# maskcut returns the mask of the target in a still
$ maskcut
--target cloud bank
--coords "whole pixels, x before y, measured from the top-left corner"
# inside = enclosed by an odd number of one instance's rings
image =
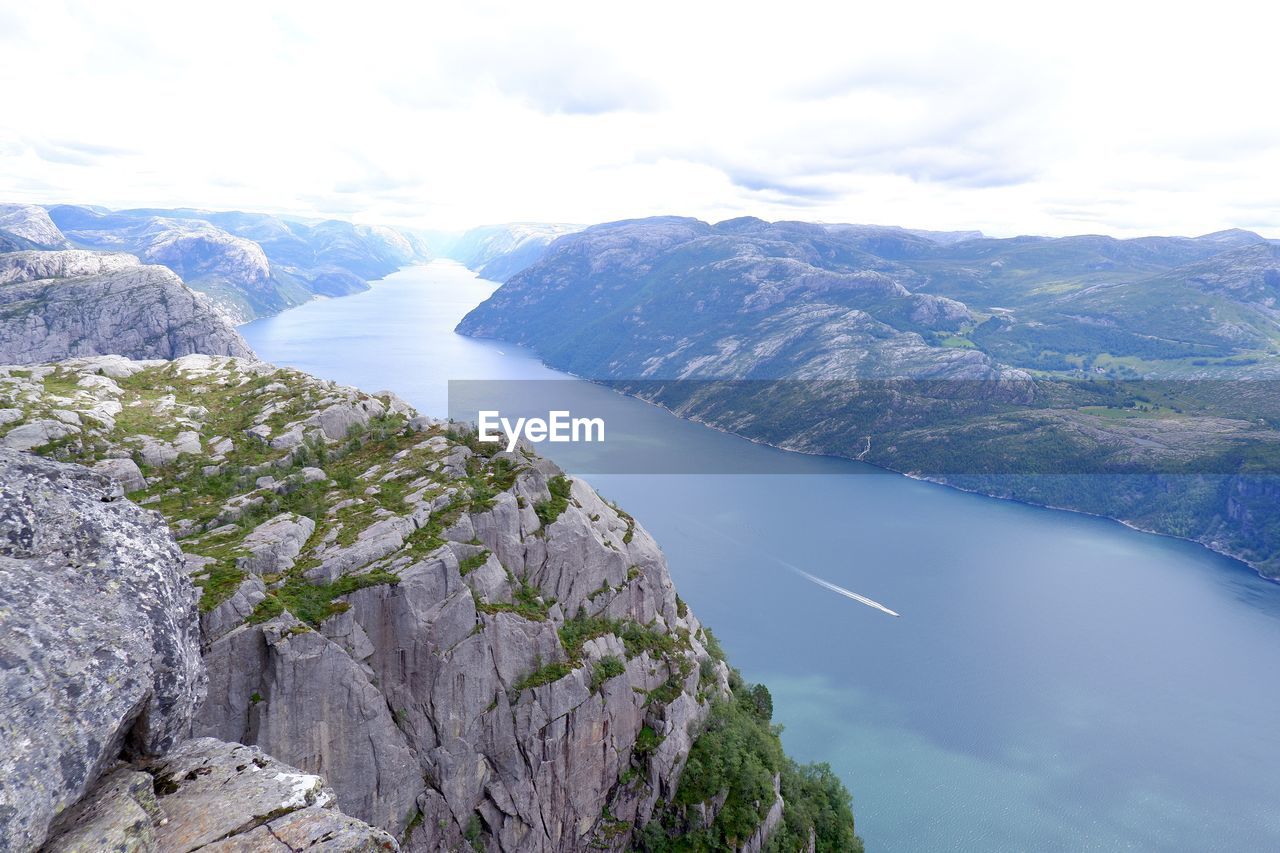
[[[913,4],[747,3],[359,4],[133,4],[129,16],[100,3],[48,1],[0,10],[0,64],[7,106],[0,120],[0,178],[8,200],[251,209],[438,228],[521,220],[592,222],[669,212],[715,220],[742,215],[985,230],[991,233],[1200,233],[1238,225],[1280,237],[1280,113],[1271,106],[1274,10],[1234,0],[1207,9],[1164,3],[1085,3],[1056,7],[1022,3]]]

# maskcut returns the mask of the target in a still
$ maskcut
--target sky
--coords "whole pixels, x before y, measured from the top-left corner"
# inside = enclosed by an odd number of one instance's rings
[[[1157,3],[828,2],[464,3],[118,3],[0,0],[0,201],[251,210],[450,230],[510,220],[585,223],[675,213],[715,221],[736,216],[983,230],[990,234],[1199,234],[1235,226],[1280,238],[1280,109],[1276,109],[1275,35],[1280,14],[1261,2]]]

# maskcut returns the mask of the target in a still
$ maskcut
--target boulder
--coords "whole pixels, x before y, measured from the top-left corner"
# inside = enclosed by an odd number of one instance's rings
[[[132,492],[146,488],[146,482],[138,466],[132,459],[122,458],[109,458],[94,464],[93,469],[117,482],[126,493]]]
[[[107,477],[84,468],[0,450],[0,662],[0,786],[0,835],[17,850],[38,847],[55,815],[80,799],[122,752],[137,756],[160,755],[188,730],[205,688],[196,617],[196,596],[185,571],[184,559],[162,518],[121,498],[121,487]]]

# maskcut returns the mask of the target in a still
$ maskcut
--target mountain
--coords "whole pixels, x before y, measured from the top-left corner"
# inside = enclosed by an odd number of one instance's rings
[[[502,282],[534,263],[544,255],[551,243],[561,236],[581,230],[582,226],[562,224],[534,223],[511,223],[477,227],[459,235],[437,236],[439,255],[458,261],[487,279]]]
[[[798,767],[781,750],[766,688],[742,683],[710,633],[677,595],[658,545],[635,519],[524,446],[508,454],[447,423],[420,416],[390,392],[371,394],[258,362],[195,355],[160,364],[110,356],[0,371],[0,394],[15,406],[0,429],[0,447],[23,448],[108,474],[120,484],[100,513],[125,514],[144,526],[133,538],[152,544],[143,560],[124,552],[94,563],[95,577],[72,571],[61,583],[102,585],[155,573],[173,588],[173,602],[136,597],[124,583],[117,594],[131,609],[116,615],[110,597],[92,603],[119,621],[137,612],[181,636],[180,671],[192,674],[196,647],[208,679],[203,703],[167,674],[148,689],[153,673],[172,670],[167,658],[127,647],[143,667],[128,667],[109,624],[96,647],[112,666],[94,677],[130,676],[129,693],[117,696],[96,680],[92,686],[117,706],[135,708],[144,696],[170,716],[144,712],[141,723],[214,740],[153,744],[170,768],[155,775],[158,796],[205,773],[187,750],[221,752],[217,744],[247,744],[300,771],[313,791],[322,770],[342,811],[395,837],[406,850],[556,851],[709,849],[859,851],[847,791],[826,767]],[[35,716],[18,721],[19,742],[91,780],[83,750],[52,737],[35,738],[32,727],[58,725]],[[47,816],[75,797],[29,784],[23,794]],[[73,691],[82,670],[61,668],[67,701],[46,700],[73,712],[107,716],[105,708],[80,709]],[[19,637],[40,612],[0,608],[0,619],[16,620]],[[119,742],[94,738],[94,768],[114,757]],[[15,690],[39,694],[23,670],[5,669]],[[217,780],[250,762],[216,761]],[[47,605],[74,610],[78,587]],[[0,492],[0,526],[17,514]],[[279,814],[268,801],[253,820],[270,822]],[[186,566],[174,572],[178,546]],[[129,501],[157,511],[144,516]]]
[[[66,238],[52,221],[44,209],[34,205],[12,204],[0,204],[0,252],[15,251],[27,249],[55,249],[70,248]]]
[[[421,242],[393,229],[328,220],[307,222],[262,214],[175,209],[141,209],[112,211],[73,205],[51,205],[48,215],[74,245],[92,249],[130,252],[146,262],[167,265],[193,288],[206,294],[237,322],[273,314],[318,296],[340,296],[367,289],[367,283],[425,256]]]
[[[1280,509],[1271,501],[1280,489],[1280,397],[1271,392],[1280,371],[1277,245],[1247,231],[1121,240],[1102,236],[939,239],[905,229],[736,219],[713,225],[693,219],[664,217],[598,225],[558,239],[540,261],[510,279],[457,326],[460,333],[521,343],[552,365],[668,407],[683,416],[785,448],[846,456],[984,493],[1115,517],[1141,528],[1190,538],[1245,560],[1267,574],[1280,577]]]
[[[163,266],[140,264],[137,258],[126,254],[67,250],[0,252],[0,363],[23,364],[77,356],[116,354],[142,359],[169,359],[193,353],[253,357],[253,353],[227,318],[202,296],[187,288],[179,277]]]

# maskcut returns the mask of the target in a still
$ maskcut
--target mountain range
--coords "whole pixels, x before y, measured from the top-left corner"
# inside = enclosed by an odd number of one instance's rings
[[[331,220],[304,220],[257,213],[203,211],[192,209],[151,209],[111,210],[90,206],[56,205],[48,207],[48,219],[64,236],[67,245],[85,249],[131,253],[145,262],[166,266],[193,288],[205,294],[237,323],[269,315],[319,296],[340,296],[367,289],[367,281],[379,278],[427,255],[424,244],[416,236],[395,229]]]
[[[739,219],[713,224],[687,218],[661,217],[599,225],[556,239],[540,261],[517,274],[459,323],[460,333],[522,343],[553,366],[659,403],[685,416],[785,448],[846,456],[985,493],[1116,517],[1138,527],[1191,538],[1246,560],[1267,574],[1280,574],[1280,511],[1275,502],[1280,444],[1280,397],[1272,392],[1280,367],[1280,244],[1237,229],[1194,238],[1024,237],[941,236],[907,229]]]

